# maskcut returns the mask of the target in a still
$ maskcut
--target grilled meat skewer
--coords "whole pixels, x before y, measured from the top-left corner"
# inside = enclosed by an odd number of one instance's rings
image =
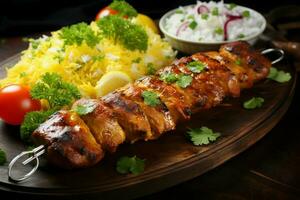
[[[132,143],[139,140],[154,140],[166,132],[174,129],[179,120],[189,120],[192,114],[218,105],[226,96],[239,97],[241,89],[252,87],[253,83],[263,79],[268,75],[271,63],[258,52],[254,50],[245,42],[236,42],[221,46],[219,52],[198,53],[175,61],[170,65],[158,71],[155,75],[143,77],[132,84],[127,85],[99,99],[81,99],[74,103],[74,107],[94,104],[95,108],[92,112],[80,117],[72,111],[59,111],[53,115],[34,132],[32,136],[36,143],[46,145],[49,161],[64,168],[77,168],[91,166],[102,160],[105,152],[113,153],[122,142]],[[192,83],[183,89],[175,83],[166,83],[160,77],[171,73],[177,76],[188,75],[192,77]],[[160,104],[153,106],[145,104],[142,93],[146,91],[153,92],[159,96]],[[193,61],[199,61],[205,65],[205,69],[199,73],[194,73],[187,65]]]

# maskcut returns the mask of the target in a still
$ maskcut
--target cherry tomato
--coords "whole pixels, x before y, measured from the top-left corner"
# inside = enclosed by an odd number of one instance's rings
[[[30,93],[29,87],[16,84],[15,84],[4,87],[0,91],[0,118],[4,120],[7,123],[13,125],[18,125],[22,123],[24,119],[24,117],[27,112],[36,111],[41,109],[41,104],[39,100],[35,100],[31,98]]]
[[[118,14],[118,11],[115,10],[110,8],[109,6],[108,6],[104,8],[97,13],[99,14],[97,14],[95,19],[97,20],[101,18],[109,15],[113,15]]]

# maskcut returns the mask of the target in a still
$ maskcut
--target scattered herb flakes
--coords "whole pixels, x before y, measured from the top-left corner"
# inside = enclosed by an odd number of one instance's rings
[[[198,73],[202,72],[205,68],[206,66],[203,62],[197,61],[193,61],[187,64],[187,68],[193,72],[194,73]]]
[[[97,106],[97,103],[92,101],[88,101],[88,102],[82,105],[77,105],[73,108],[73,112],[74,111],[80,115],[85,115],[90,113],[94,111],[94,110]]]
[[[264,99],[260,97],[254,97],[249,100],[243,103],[243,107],[246,109],[252,109],[259,108],[263,105],[264,101]]]
[[[93,48],[100,41],[100,37],[94,33],[90,26],[87,24],[83,22],[67,27],[63,27],[59,32],[59,37],[64,40],[64,45],[76,45],[80,46],[84,42],[89,46]]]
[[[179,9],[178,9],[174,12],[177,14],[183,14],[184,13],[183,10]]]
[[[214,32],[219,35],[223,35],[223,29],[221,27],[217,27],[219,28],[216,28]]]
[[[40,40],[39,39],[35,39],[32,38],[28,39],[28,40],[32,49],[37,49],[38,48],[40,44]]]
[[[189,25],[189,27],[193,30],[196,28],[197,24],[197,22],[196,21],[192,21]]]
[[[209,16],[207,13],[203,13],[205,14],[201,14],[201,18],[204,20],[207,20]]]
[[[291,77],[290,73],[282,71],[283,70],[278,71],[276,68],[272,67],[270,68],[270,72],[267,78],[268,78],[277,82],[281,83],[288,82],[291,78]]]
[[[0,165],[4,165],[7,161],[7,159],[5,151],[0,148]]]
[[[229,8],[227,9],[232,10],[236,7],[237,7],[237,5],[233,3],[230,3],[229,6]]]
[[[136,17],[138,14],[138,12],[129,4],[125,1],[123,0],[115,0],[108,6],[112,9],[118,11],[118,14],[122,16],[123,18],[123,16],[132,17]]]
[[[190,15],[186,18],[188,19],[195,20],[195,17],[192,15]]]
[[[238,58],[235,62],[236,65],[241,65],[241,60],[239,59]]]
[[[219,11],[217,7],[215,7],[214,9],[213,7],[212,14],[212,15],[217,16],[219,15]]]
[[[131,173],[135,175],[137,175],[143,172],[145,167],[145,160],[143,159],[141,159],[135,156],[131,157],[123,156],[125,157],[121,157],[117,162],[117,164],[116,168],[117,172],[121,173],[122,174],[126,174]]]
[[[176,74],[169,72],[164,72],[166,73],[162,73],[160,76],[160,80],[162,80],[167,83],[169,84],[172,83],[176,82],[178,79]]]
[[[205,145],[209,144],[209,143],[214,141],[219,137],[222,135],[219,133],[214,133],[213,130],[206,127],[202,127],[200,128],[190,129],[188,132],[190,139],[193,143],[193,144],[198,146],[201,145]]]
[[[145,30],[142,26],[135,24],[134,24],[128,20],[116,15],[112,15],[105,17],[100,20],[97,21],[97,24],[101,31],[101,34],[105,37],[113,40],[115,43],[118,42],[123,46],[129,50],[134,51],[132,50],[146,51],[148,47],[148,36]]]
[[[192,82],[193,79],[190,75],[180,74],[177,81],[176,82],[176,83],[179,87],[184,88],[188,87]]]
[[[153,63],[148,63],[147,66],[147,75],[154,75],[156,71],[156,69],[154,67]]]
[[[247,18],[250,17],[250,12],[247,10],[246,10],[242,12],[242,16]]]
[[[144,102],[146,105],[153,106],[153,107],[161,104],[161,102],[157,93],[149,91],[143,91],[142,94],[142,96],[144,100]]]

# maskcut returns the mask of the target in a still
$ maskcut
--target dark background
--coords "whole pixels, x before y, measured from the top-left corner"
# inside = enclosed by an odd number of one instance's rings
[[[88,22],[94,19],[95,15],[99,10],[112,1],[104,0],[0,0],[0,36],[23,35],[29,34],[34,32],[47,31],[58,29],[63,26],[83,21]],[[194,4],[197,0],[128,0],[128,2],[134,6],[140,13],[144,13],[156,19],[157,19],[165,12],[180,5]],[[235,0],[233,1],[224,1],[228,3],[234,3],[252,8],[266,14],[276,7],[300,4],[299,0],[272,0],[274,1],[266,0]]]

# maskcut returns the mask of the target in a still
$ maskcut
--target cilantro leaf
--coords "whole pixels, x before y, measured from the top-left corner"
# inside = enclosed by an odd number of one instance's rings
[[[197,145],[209,144],[209,143],[214,141],[219,137],[222,135],[219,133],[215,133],[210,129],[206,127],[202,127],[200,128],[190,129],[188,132],[188,133],[193,144],[199,146]]]
[[[242,12],[243,17],[247,17],[246,18],[250,17],[250,12],[247,10],[246,10]]]
[[[178,79],[176,75],[176,74],[170,72],[166,72],[160,75],[160,80],[162,80],[167,83],[169,84],[172,83],[176,82]]]
[[[123,0],[115,0],[108,6],[112,9],[118,11],[118,14],[122,16],[123,18],[123,16],[132,17],[136,17],[138,14],[138,12],[129,4],[125,1]]]
[[[283,70],[278,71],[276,68],[272,67],[271,66],[269,74],[267,78],[268,78],[272,80],[276,81],[280,83],[288,82],[291,78],[291,77],[290,73],[282,71]]]
[[[243,107],[246,109],[253,109],[258,108],[262,106],[264,102],[264,99],[260,97],[254,97],[252,98],[247,101],[243,103]]]
[[[88,102],[82,105],[83,104],[79,105],[76,105],[73,109],[74,111],[80,115],[85,115],[90,113],[94,111],[94,110],[97,106],[97,104],[95,102],[89,101]]]
[[[188,87],[192,82],[193,78],[189,75],[187,75],[181,74],[180,76],[179,74],[178,81],[177,79],[176,83],[179,87],[184,88]]]
[[[141,159],[135,156],[131,157],[123,156],[125,157],[121,157],[117,162],[116,170],[120,173],[123,174],[131,173],[135,175],[137,175],[143,172],[145,167],[145,160],[143,159]]]
[[[49,116],[53,114],[56,111],[54,110],[48,110],[46,111],[36,111],[30,112],[26,114],[23,122],[20,128],[20,136],[23,141],[27,143],[31,143],[31,135],[34,130],[38,128],[39,125],[47,120]]]
[[[144,102],[146,105],[153,106],[153,107],[161,104],[161,102],[158,95],[154,92],[148,91],[143,91],[142,94],[143,99],[144,97]]]
[[[215,7],[214,9],[213,7],[212,14],[212,15],[217,16],[219,15],[219,11],[217,7]]]
[[[3,151],[0,147],[0,165],[4,165],[7,161],[7,159],[5,151]]]
[[[80,46],[84,41],[88,46],[92,47],[95,47],[98,42],[100,41],[100,37],[94,33],[90,26],[87,24],[83,22],[71,26],[69,27],[63,27],[59,32],[59,37],[64,40],[64,45],[76,45]]]
[[[148,47],[148,36],[145,30],[142,26],[135,24],[134,24],[128,20],[116,15],[112,15],[105,17],[100,20],[97,21],[97,24],[101,31],[101,34],[105,37],[113,40],[115,43],[118,42],[123,46],[129,50],[134,51],[132,50],[146,51]]]
[[[192,21],[189,25],[189,29],[190,27],[193,31],[196,27],[197,25],[197,22],[196,21]]]
[[[203,71],[204,70],[206,66],[203,62],[197,61],[193,61],[189,63],[188,62],[187,67],[188,69],[195,73],[199,73]]]
[[[38,82],[32,87],[30,92],[33,99],[43,99],[47,100],[50,106],[50,108],[55,108],[67,105],[69,105],[72,101],[81,97],[80,93],[76,86],[72,84],[63,81],[61,76],[56,73],[48,73],[48,72],[41,77],[41,81]]]

